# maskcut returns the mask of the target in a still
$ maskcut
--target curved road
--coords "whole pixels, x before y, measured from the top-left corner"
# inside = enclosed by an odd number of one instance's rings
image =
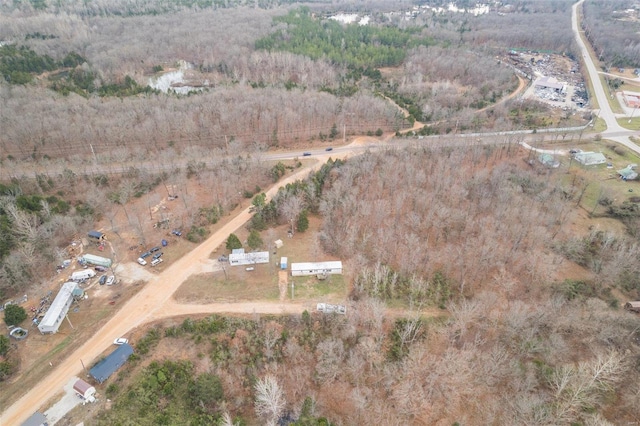
[[[145,323],[158,319],[183,314],[199,312],[204,313],[222,312],[247,313],[267,313],[274,314],[302,312],[306,307],[299,303],[279,303],[257,302],[182,306],[169,299],[187,278],[200,270],[200,262],[208,260],[212,252],[225,242],[228,236],[246,223],[252,215],[247,207],[234,218],[218,230],[204,242],[148,282],[143,289],[134,296],[101,328],[89,339],[80,346],[36,385],[11,406],[3,412],[0,418],[0,425],[19,425],[51,397],[61,390],[70,378],[82,372],[81,360],[95,360],[114,339]],[[311,166],[304,168],[270,188],[266,193],[269,199],[276,193],[279,187],[305,177],[311,171],[319,168],[329,157],[319,157],[317,162]]]
[[[211,253],[225,241],[228,235],[244,225],[252,217],[247,207],[195,249],[174,263],[162,273],[150,280],[141,291],[133,297],[100,329],[37,384],[11,406],[3,412],[0,418],[0,425],[19,425],[45,401],[58,392],[71,377],[82,371],[81,359],[92,360],[98,357],[115,338],[124,335],[132,329],[150,321],[183,314],[204,313],[298,313],[309,307],[299,303],[269,303],[265,302],[199,305],[181,305],[171,300],[171,296],[187,278],[198,270],[200,262],[208,259]],[[607,125],[607,129],[602,135],[640,153],[640,147],[630,141],[628,136],[636,133],[623,128],[617,122],[607,100],[595,66],[581,37],[577,17],[577,9],[584,0],[572,6],[572,26],[601,109],[600,115]],[[271,198],[280,186],[304,177],[309,171],[319,168],[329,156],[341,158],[367,150],[382,147],[385,143],[354,143],[344,147],[336,148],[330,153],[323,150],[310,151],[318,161],[313,165],[303,169],[269,189],[267,196]],[[492,134],[464,135],[441,139],[444,144],[468,144],[471,137],[477,143],[515,143],[509,140],[512,135],[524,137],[523,132],[505,132]],[[292,158],[301,154],[288,152],[265,154],[268,159]],[[403,141],[395,145],[417,145],[420,141]],[[504,142],[496,141],[496,136],[506,135]],[[430,143],[440,138],[424,138]],[[516,143],[524,144],[522,139]]]

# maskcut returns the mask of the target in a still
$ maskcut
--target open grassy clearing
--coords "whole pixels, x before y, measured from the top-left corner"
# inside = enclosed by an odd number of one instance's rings
[[[607,99],[609,104],[611,108],[614,113],[624,113],[624,111],[620,105],[615,94],[611,90],[604,76],[600,74],[601,83],[607,95]]]
[[[289,266],[292,262],[306,262],[330,260],[336,260],[322,252],[316,236],[321,224],[321,218],[309,216],[309,228],[305,233],[296,232],[292,238],[287,238],[288,225],[284,225],[261,232],[261,236],[265,244],[271,248],[270,263],[254,265],[254,271],[246,271],[244,266],[231,266],[226,262],[220,264],[220,271],[190,277],[175,294],[175,299],[181,302],[192,303],[207,303],[219,301],[262,300],[279,300],[278,276],[280,257],[288,257]],[[294,299],[315,299],[321,296],[324,300],[344,300],[348,291],[345,284],[347,281],[344,276],[332,276],[323,282],[314,277],[294,277]],[[212,254],[210,258],[215,259],[222,255],[228,255],[226,248],[222,246]],[[243,228],[235,233],[245,243],[249,231]],[[280,249],[273,250],[273,241],[280,239],[285,243]],[[291,298],[291,286],[287,290],[286,299]]]
[[[618,118],[617,121],[619,125],[627,129],[631,130],[636,131],[640,130],[640,117],[634,117],[632,118]]]

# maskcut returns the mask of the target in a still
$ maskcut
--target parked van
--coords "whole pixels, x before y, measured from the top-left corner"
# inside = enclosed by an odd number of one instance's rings
[[[163,260],[162,258],[158,258],[153,260],[152,259],[151,266],[155,266],[162,262]]]

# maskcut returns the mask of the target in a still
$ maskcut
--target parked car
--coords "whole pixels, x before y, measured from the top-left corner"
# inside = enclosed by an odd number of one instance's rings
[[[161,258],[157,258],[153,260],[152,259],[151,266],[153,267],[161,263],[162,263],[163,259]]]
[[[160,252],[153,255],[153,260],[155,260],[159,258],[163,255],[163,252]]]
[[[105,272],[109,269],[103,266],[95,266],[95,268],[94,269],[99,272]]]
[[[141,257],[137,259],[137,261],[140,265],[144,266],[148,263],[144,260],[145,259]]]
[[[106,281],[106,285],[110,286],[111,285],[115,284],[115,276],[111,275],[107,277]]]
[[[140,255],[140,258],[144,259],[145,258],[151,255],[152,254],[151,251],[148,251]]]
[[[324,150],[327,151],[331,151],[334,149],[332,147],[328,147]]]
[[[150,253],[154,253],[162,249],[161,248],[161,247],[156,246],[156,247],[151,248],[149,251]]]
[[[170,232],[174,235],[178,236],[179,238],[182,234],[182,232],[180,230],[176,229],[175,229]]]
[[[304,151],[303,156],[310,156],[312,155],[311,152],[305,152]]]
[[[126,344],[128,343],[128,339],[122,337],[114,340],[113,344],[116,345],[121,345]]]
[[[100,285],[104,285],[105,284],[107,280],[107,276],[106,275],[102,275],[99,279],[99,283]]]

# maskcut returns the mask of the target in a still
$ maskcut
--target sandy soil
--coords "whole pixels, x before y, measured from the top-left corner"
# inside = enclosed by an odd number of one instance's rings
[[[71,377],[81,373],[82,367],[80,360],[94,360],[104,352],[115,338],[125,335],[131,330],[150,321],[177,315],[214,312],[225,313],[298,313],[309,308],[302,304],[258,302],[230,304],[188,305],[179,305],[171,299],[172,295],[190,275],[200,273],[211,268],[209,255],[224,242],[230,233],[234,232],[248,221],[251,216],[248,206],[200,245],[157,275],[149,276],[145,274],[149,281],[145,287],[133,297],[101,328],[89,339],[82,344],[33,388],[28,390],[21,398],[3,412],[0,418],[0,425],[19,425],[46,401],[61,390]],[[329,156],[318,156],[312,165],[302,169],[271,188],[266,194],[270,198],[276,193],[278,188],[306,176],[313,169],[318,169]],[[127,266],[128,272],[132,274],[141,273],[139,269]]]

